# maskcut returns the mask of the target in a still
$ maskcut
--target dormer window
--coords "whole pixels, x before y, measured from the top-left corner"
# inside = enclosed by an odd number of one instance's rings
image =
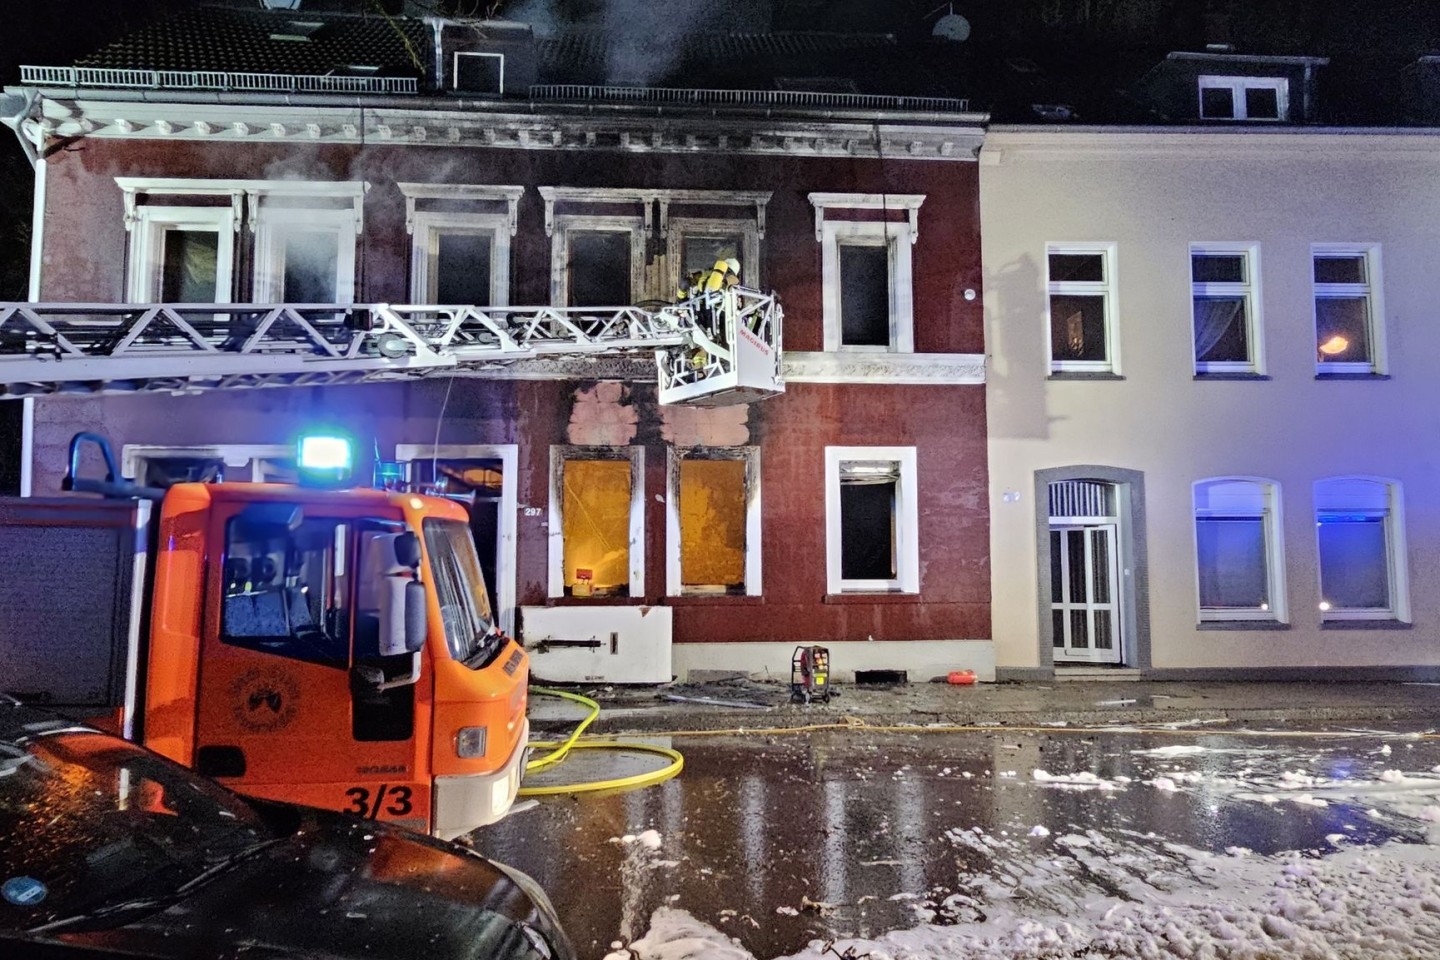
[[[1206,120],[1284,121],[1288,119],[1288,104],[1289,81],[1284,78],[1219,76],[1199,76],[1199,100],[1200,118]]]
[[[271,32],[269,38],[273,41],[300,42],[309,42],[324,26],[324,22],[291,20],[285,22],[284,27]]]
[[[505,55],[501,53],[479,52],[457,52],[454,56],[454,88],[458,91],[469,93],[499,95],[503,93],[504,83]]]

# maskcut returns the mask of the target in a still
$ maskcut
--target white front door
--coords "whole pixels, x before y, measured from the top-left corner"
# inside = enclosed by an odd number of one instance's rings
[[[1055,662],[1121,663],[1121,650],[1115,522],[1070,525],[1052,524],[1050,531],[1053,636]]]

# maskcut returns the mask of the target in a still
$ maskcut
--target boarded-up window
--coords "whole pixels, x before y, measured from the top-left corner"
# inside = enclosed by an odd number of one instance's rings
[[[679,464],[680,497],[679,501],[682,585],[685,590],[743,592],[745,584],[746,528],[746,462],[742,460],[684,459]]]
[[[630,527],[632,500],[632,463],[628,460],[577,460],[566,460],[563,466],[562,528],[563,532],[563,576],[566,595],[626,596],[629,592],[630,570]]]

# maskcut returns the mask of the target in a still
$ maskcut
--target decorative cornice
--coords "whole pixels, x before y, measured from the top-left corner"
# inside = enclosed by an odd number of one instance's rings
[[[545,103],[532,112],[464,111],[389,104],[339,106],[275,103],[230,103],[58,97],[41,93],[41,116],[24,121],[29,136],[153,139],[224,143],[373,143],[563,151],[606,150],[645,153],[713,154],[974,161],[985,135],[981,119],[865,123],[853,120],[767,117],[657,116],[629,113],[577,114]]]
[[[782,361],[784,379],[790,383],[817,383],[887,385],[979,385],[985,383],[985,357],[981,354],[813,353],[808,352],[787,352]],[[656,375],[653,357],[646,355],[631,356],[553,356],[519,361],[456,374],[494,379],[539,380],[597,379],[633,381],[653,381]]]

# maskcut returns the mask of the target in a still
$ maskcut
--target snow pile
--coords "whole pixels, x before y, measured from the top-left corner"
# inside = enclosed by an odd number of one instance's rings
[[[1022,960],[1046,958],[1181,957],[1250,958],[1286,957],[1301,960],[1385,960],[1440,956],[1440,851],[1430,846],[1393,843],[1374,848],[1348,848],[1318,861],[1291,854],[1273,858],[1227,857],[1186,850],[1183,855],[1205,879],[1169,892],[1153,891],[1141,900],[1096,896],[1067,913],[1029,914],[1018,901],[988,907],[982,923],[947,926],[924,925],[871,940],[840,940],[833,950],[879,960]],[[608,955],[606,960],[752,960],[735,942],[684,912],[666,907],[654,913],[652,931],[644,938]],[[822,957],[825,944],[816,941],[794,958]]]
[[[1075,790],[1091,790],[1110,791],[1120,789],[1117,781],[1103,778],[1089,771],[1083,771],[1067,774],[1054,774],[1042,769],[1034,769],[1031,774],[1034,782],[1047,786]]]

